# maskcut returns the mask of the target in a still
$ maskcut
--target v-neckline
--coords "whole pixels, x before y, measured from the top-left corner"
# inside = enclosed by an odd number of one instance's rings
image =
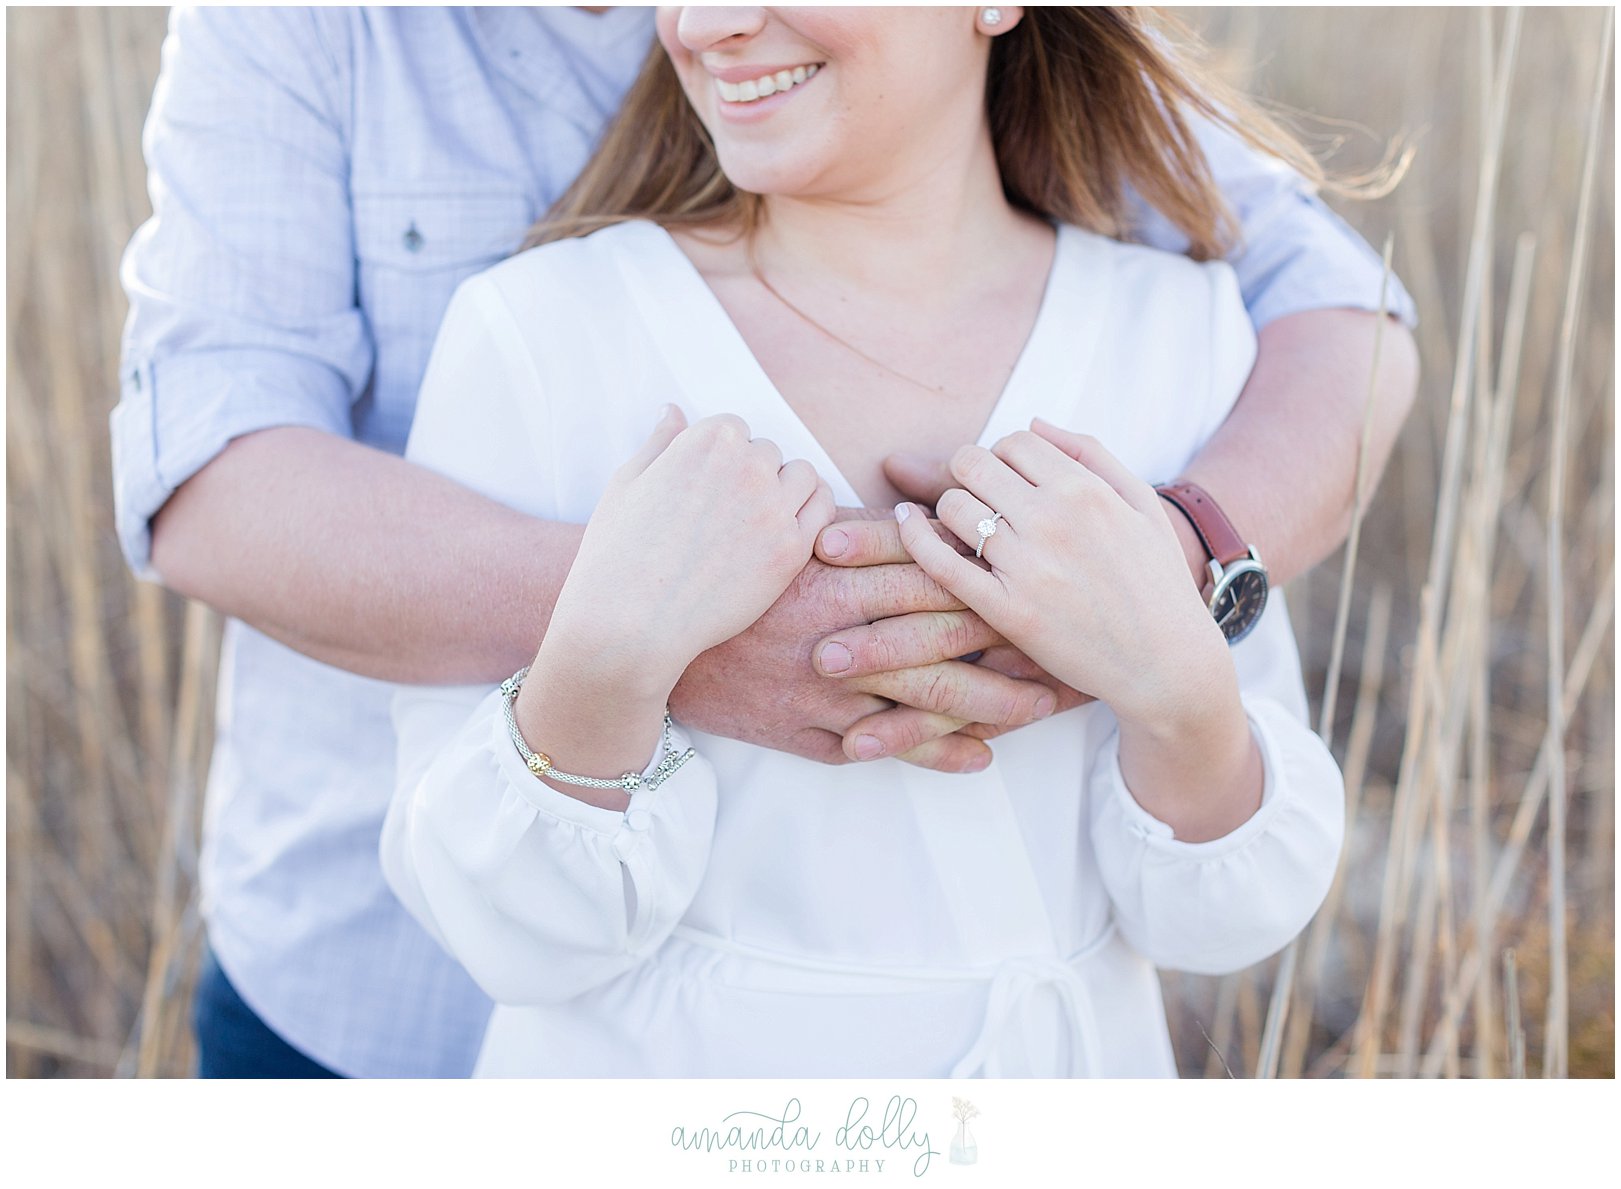
[[[737,326],[698,268],[663,227],[639,219],[596,234],[616,234],[620,269],[641,282],[628,286],[652,335],[683,388],[690,411],[700,417],[726,411],[744,416],[755,436],[774,440],[786,459],[805,458],[828,481],[839,506],[860,507],[863,502],[848,479],[767,374]],[[1100,335],[1110,279],[1109,257],[1086,232],[1060,223],[1044,291],[1025,343],[976,440],[985,447],[1027,424],[1039,409],[1038,396],[1056,377],[1084,375]]]

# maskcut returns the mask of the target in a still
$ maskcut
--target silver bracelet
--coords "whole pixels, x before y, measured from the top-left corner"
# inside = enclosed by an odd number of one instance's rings
[[[514,705],[518,694],[530,670],[526,665],[500,685],[505,720],[511,739],[530,772],[537,777],[589,788],[604,789],[620,789],[629,794],[644,786],[654,791],[697,753],[692,747],[678,754],[673,750],[671,737],[672,721],[667,707],[664,715],[663,738],[663,754],[655,770],[644,778],[639,772],[628,772],[613,780],[574,775],[557,770],[548,754],[531,751],[522,737],[515,719]]]

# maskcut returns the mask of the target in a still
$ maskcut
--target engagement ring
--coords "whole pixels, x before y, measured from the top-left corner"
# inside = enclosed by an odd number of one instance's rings
[[[990,518],[980,520],[976,527],[979,534],[979,539],[975,552],[976,559],[982,557],[984,545],[988,538],[995,535],[997,528],[997,522],[1002,519],[1002,513],[994,513]]]

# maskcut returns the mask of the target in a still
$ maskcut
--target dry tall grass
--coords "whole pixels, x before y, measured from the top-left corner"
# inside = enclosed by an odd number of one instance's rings
[[[1420,302],[1424,383],[1415,415],[1360,528],[1352,583],[1343,553],[1291,589],[1313,695],[1348,776],[1350,828],[1345,864],[1327,905],[1289,958],[1224,981],[1167,975],[1181,1061],[1188,1074],[1377,1075],[1613,1075],[1613,161],[1609,108],[1603,13],[1595,10],[1192,10],[1237,80],[1289,107],[1355,123],[1303,127],[1348,141],[1329,164],[1349,170],[1376,160],[1388,135],[1405,130],[1419,150],[1412,173],[1390,199],[1344,211],[1374,245],[1393,238],[1395,267]],[[197,939],[193,881],[199,782],[206,762],[216,627],[208,615],[127,578],[112,537],[105,419],[117,392],[118,251],[147,210],[137,136],[155,74],[164,13],[156,8],[8,11],[8,679],[7,1072],[13,1076],[182,1075],[190,1068],[185,1011]],[[1340,678],[1322,703],[1329,668]]]
[[[215,635],[208,614],[127,577],[112,532],[107,416],[117,392],[118,338],[125,307],[115,272],[123,243],[149,211],[138,137],[156,70],[164,9],[101,9],[8,11],[8,603],[7,1068],[10,1075],[183,1074],[190,1067],[185,1012],[196,931],[193,892],[196,790],[206,765]]]

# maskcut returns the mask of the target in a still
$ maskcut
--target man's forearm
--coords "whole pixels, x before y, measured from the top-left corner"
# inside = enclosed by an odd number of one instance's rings
[[[1257,365],[1230,415],[1181,475],[1208,489],[1241,533],[1258,548],[1275,587],[1292,580],[1332,553],[1346,538],[1353,514],[1358,451],[1373,365],[1376,332],[1382,333],[1369,432],[1366,489],[1370,497],[1410,408],[1417,383],[1417,352],[1410,332],[1390,318],[1380,331],[1378,314],[1338,309],[1301,313],[1277,319],[1262,329]],[[1193,570],[1202,571],[1204,552],[1184,517],[1172,516]]]
[[[534,655],[584,527],[536,520],[390,454],[312,429],[285,426],[239,437],[176,492],[153,521],[153,566],[173,590],[198,599],[319,660],[368,677],[423,684],[495,682],[509,675]]]
[[[287,426],[239,437],[175,493],[153,521],[153,566],[170,587],[234,616],[307,655],[354,673],[410,684],[494,684],[534,658],[583,535],[584,527],[536,520],[397,457],[315,430]],[[843,762],[841,735],[888,703],[848,682],[832,681],[812,670],[807,658],[816,639],[860,621],[958,607],[952,598],[910,564],[841,570],[813,561],[778,602],[752,628],[694,661],[670,700],[680,718],[699,729],[828,762]],[[1002,727],[1028,722],[1046,686],[984,674],[1003,708]],[[971,770],[985,746],[972,738],[938,741],[914,762],[948,771]],[[983,691],[973,686],[956,690],[945,709],[967,719],[982,717]]]
[[[1400,323],[1356,310],[1339,309],[1288,315],[1261,330],[1259,357],[1251,376],[1228,418],[1181,474],[1209,490],[1247,540],[1256,545],[1276,585],[1283,585],[1334,551],[1346,537],[1353,513],[1358,451],[1373,365],[1375,332],[1382,333],[1369,430],[1367,494],[1371,495],[1412,403],[1417,377],[1416,349],[1410,334]],[[831,645],[840,659],[839,678],[868,677],[888,667],[898,650],[914,664],[954,655],[952,633],[939,633],[938,641],[912,640],[905,620],[890,620],[831,635],[818,643],[815,656]],[[823,536],[818,554],[833,565],[873,566],[905,558],[894,523],[852,521],[834,525]],[[915,455],[891,455],[885,462],[886,475],[910,499],[931,505],[955,482],[944,460]],[[900,711],[858,723],[858,730],[889,735],[899,747],[914,745],[919,720]],[[1166,513],[1182,543],[1191,579],[1198,585],[1207,577],[1206,554],[1185,516]],[[1008,674],[1040,680],[1043,676],[1026,657],[1005,646],[988,649],[982,662]],[[1076,704],[1076,692],[1059,687],[1059,709]],[[965,733],[986,737],[1001,733],[969,726]],[[947,650],[929,652],[930,642]]]

